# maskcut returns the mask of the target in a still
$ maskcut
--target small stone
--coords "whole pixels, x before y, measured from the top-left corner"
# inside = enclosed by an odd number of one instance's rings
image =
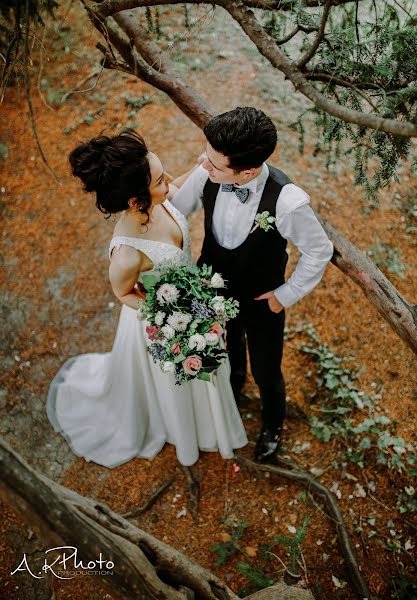
[[[333,575],[332,576],[332,581],[336,589],[340,589],[344,588],[347,584],[344,580],[343,582]]]
[[[321,469],[316,467],[312,467],[311,466],[310,471],[313,475],[318,477],[319,476],[323,473],[323,469]]]
[[[404,547],[406,551],[408,551],[414,548],[415,545],[413,544],[412,543],[410,539],[409,539],[405,542],[405,546]]]
[[[355,488],[353,492],[353,495],[358,498],[364,498],[367,496],[366,492],[364,488],[361,484],[357,483],[356,482]]]

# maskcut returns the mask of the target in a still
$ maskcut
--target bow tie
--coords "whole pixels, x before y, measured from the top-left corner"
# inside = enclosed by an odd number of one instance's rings
[[[239,200],[243,204],[247,201],[250,191],[248,188],[242,188],[237,186],[233,184],[222,184],[221,187],[221,191],[226,192],[234,192]]]

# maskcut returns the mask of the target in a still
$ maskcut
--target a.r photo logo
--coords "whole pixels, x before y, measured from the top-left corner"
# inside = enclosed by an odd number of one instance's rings
[[[84,575],[102,575],[104,576],[113,575],[114,562],[104,559],[100,551],[99,557],[89,560],[86,564],[78,559],[78,548],[71,546],[48,548],[45,552],[45,557],[41,565],[29,564],[27,555],[24,553],[19,565],[11,572],[12,576],[22,572],[28,572],[34,579],[41,579],[50,574],[60,579],[72,579],[77,576]]]

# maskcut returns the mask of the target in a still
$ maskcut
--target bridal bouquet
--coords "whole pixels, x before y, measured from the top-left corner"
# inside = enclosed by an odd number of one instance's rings
[[[145,318],[148,322],[146,330],[150,343],[147,348],[155,363],[159,364],[163,372],[175,375],[176,385],[195,378],[210,381],[210,374],[217,369],[227,355],[221,339],[226,322],[238,314],[238,302],[218,294],[218,290],[225,287],[225,282],[219,274],[212,272],[212,268],[205,265],[201,268],[196,267],[193,269],[164,262],[156,270],[142,276],[142,282],[147,293],[146,300],[139,301],[138,318]]]

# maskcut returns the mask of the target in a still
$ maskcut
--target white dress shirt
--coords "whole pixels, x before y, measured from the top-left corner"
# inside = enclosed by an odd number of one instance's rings
[[[316,217],[309,203],[310,199],[305,191],[291,183],[283,187],[276,204],[276,227],[282,237],[292,242],[299,250],[301,255],[294,271],[286,283],[277,288],[274,292],[279,302],[285,307],[289,307],[307,294],[318,284],[333,253],[333,246]],[[269,173],[268,167],[264,162],[260,174],[254,179],[242,186],[250,190],[248,200],[242,204],[234,192],[223,192],[219,189],[213,214],[213,233],[216,240],[220,245],[228,249],[233,249],[242,244],[249,234],[254,222]],[[208,172],[200,165],[188,178],[172,199],[174,206],[187,216],[192,212],[201,209],[203,190],[208,178]]]

